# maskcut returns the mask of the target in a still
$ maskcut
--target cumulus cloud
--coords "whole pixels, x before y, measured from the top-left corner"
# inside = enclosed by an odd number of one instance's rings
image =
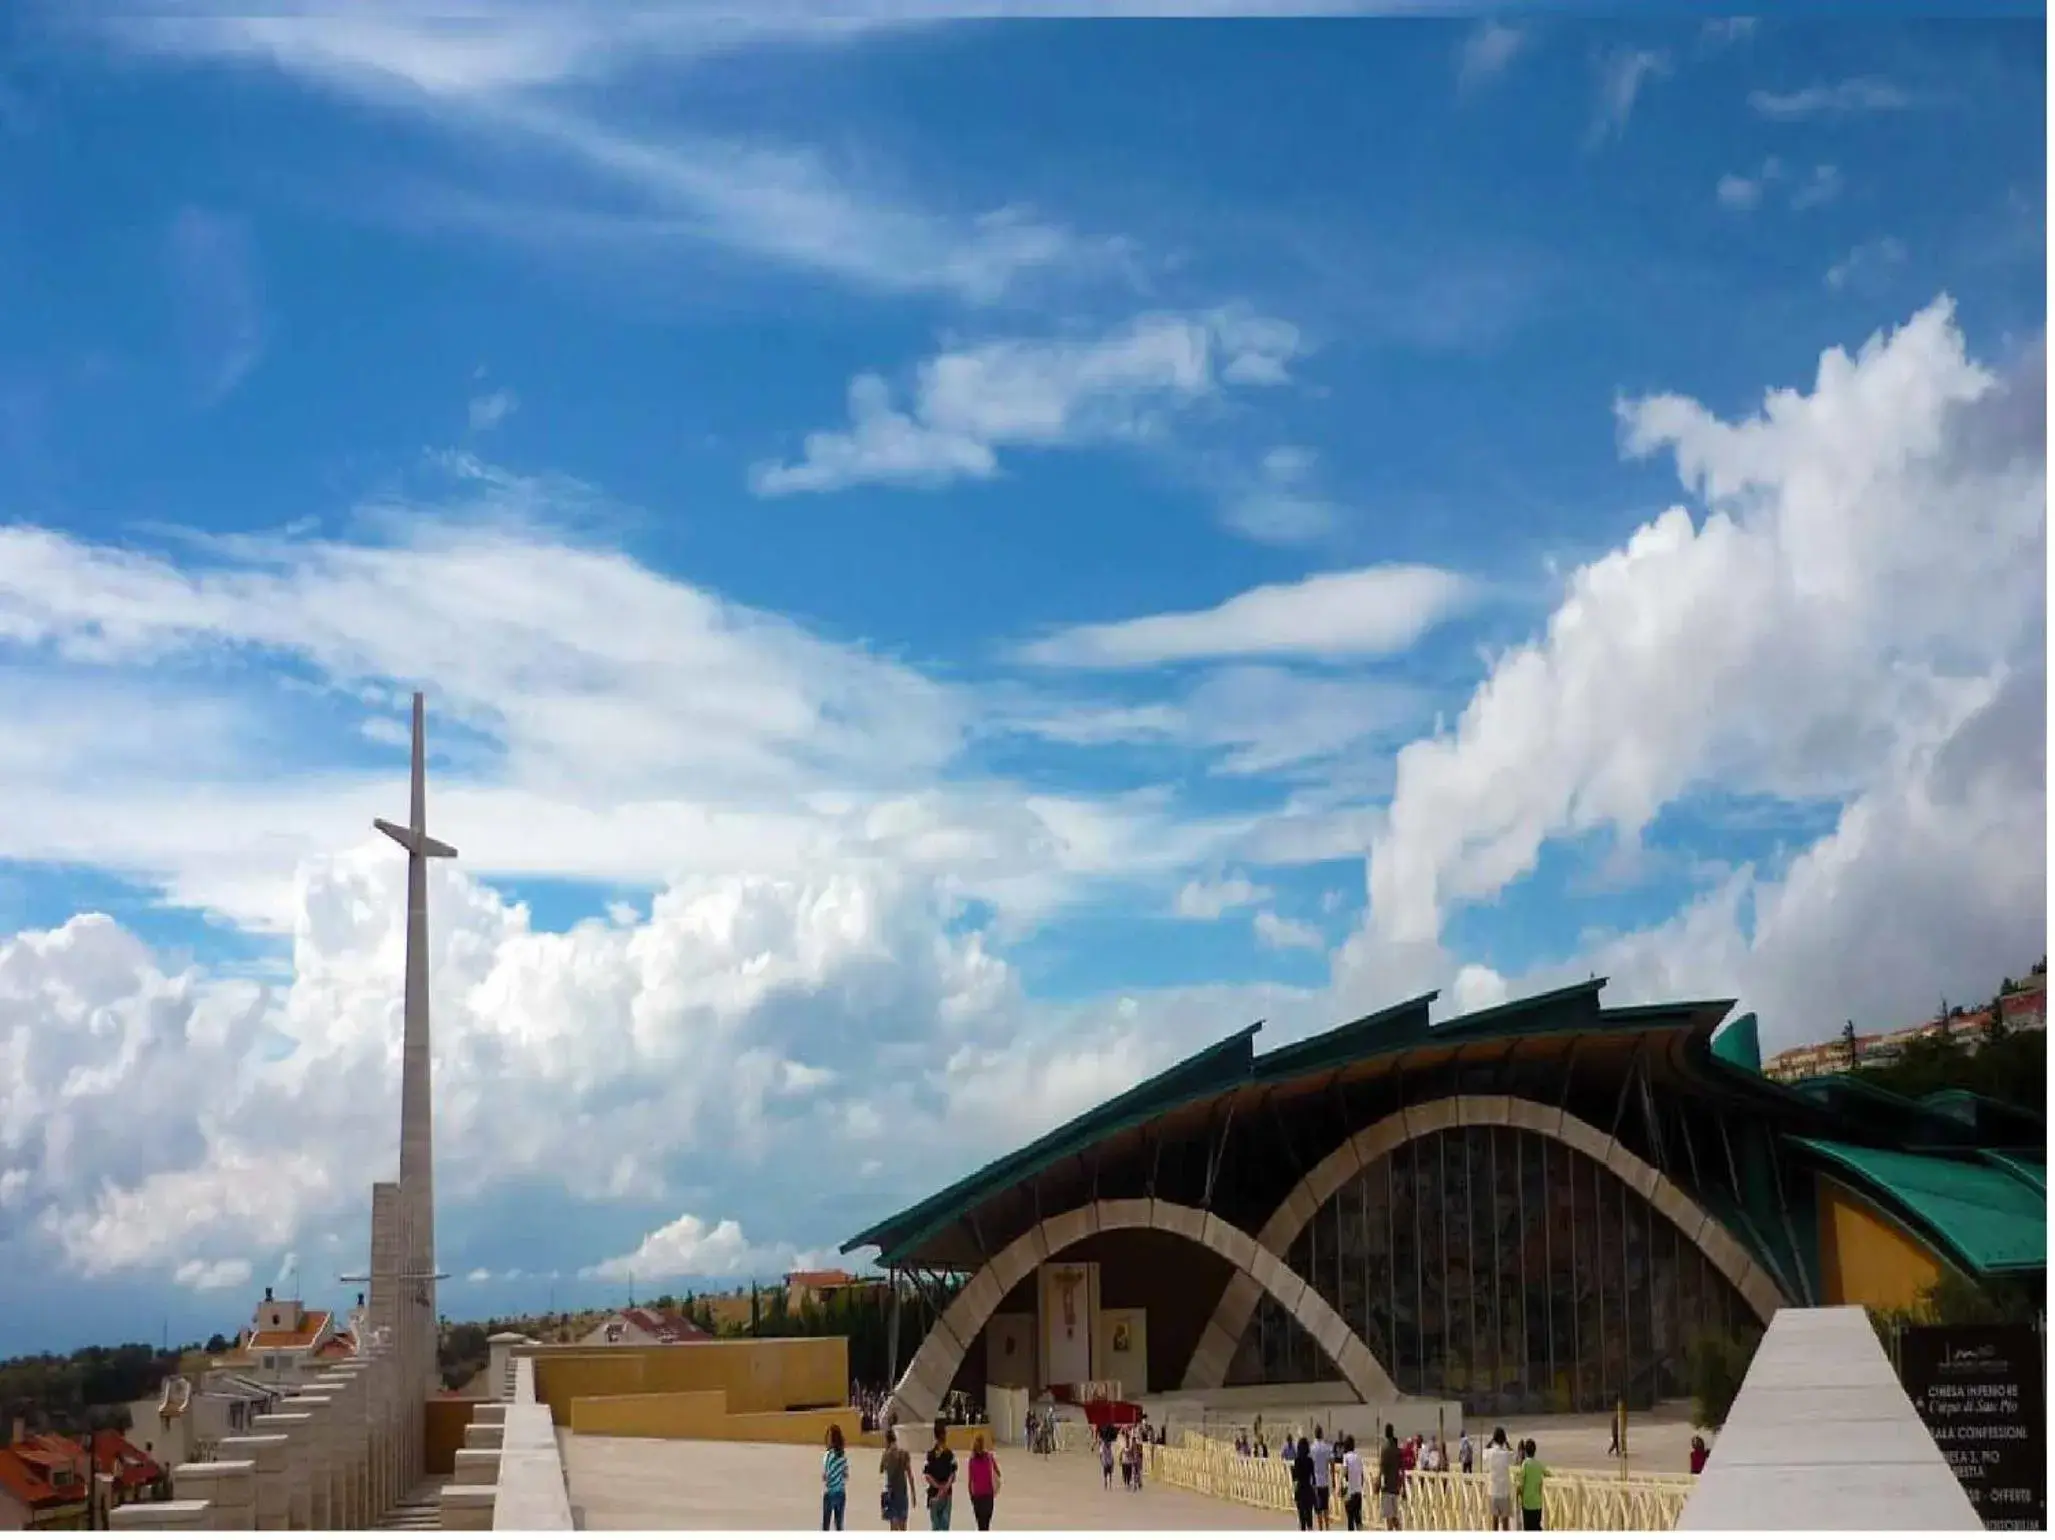
[[[1257,885],[1241,874],[1235,874],[1216,880],[1193,879],[1180,888],[1173,910],[1180,918],[1216,920],[1232,910],[1249,907],[1271,897],[1270,890]]]
[[[1307,923],[1280,916],[1271,910],[1261,910],[1252,919],[1252,930],[1259,944],[1277,950],[1319,950],[1325,946],[1325,938],[1318,928]]]
[[[1301,344],[1295,326],[1239,308],[1224,308],[1198,315],[1148,314],[1101,338],[995,341],[939,354],[918,368],[910,402],[902,411],[888,382],[873,373],[860,376],[849,385],[849,428],[809,433],[797,463],[760,463],[751,473],[751,487],[761,496],[834,491],[865,482],[931,488],[996,475],[1002,448],[1043,448],[1146,437],[1159,428],[1164,416],[1212,397],[1230,385],[1279,385]]]
[[[1426,566],[1390,565],[1316,575],[1296,582],[1266,585],[1240,593],[1207,610],[1178,612],[1066,628],[1018,649],[1022,661],[1049,667],[1130,669],[1203,659],[1293,655],[1333,658],[1385,656],[1405,650],[1473,597],[1472,585],[1458,574]]]
[[[662,1280],[684,1278],[732,1279],[759,1273],[779,1274],[821,1264],[819,1253],[803,1253],[790,1245],[759,1245],[749,1242],[738,1222],[725,1218],[711,1225],[689,1212],[647,1234],[634,1250],[583,1269],[580,1276],[611,1280]]]
[[[1777,871],[1745,871],[1668,926],[1599,950],[1651,993],[1683,985],[1776,1004],[1772,1035],[1807,1030],[1851,988],[1848,970],[1894,946],[1925,963],[1884,966],[1865,998],[1899,1000],[1913,972],[2018,966],[2043,925],[2044,815],[2039,749],[2046,706],[2036,687],[2044,632],[2045,451],[2037,406],[2045,392],[2040,351],[2005,379],[1972,360],[1945,298],[1855,353],[1826,352],[1810,391],[1771,391],[1757,415],[1730,423],[1680,396],[1622,403],[1623,446],[1634,456],[1667,452],[1704,513],[1674,507],[1638,529],[1625,545],[1578,569],[1541,637],[1502,656],[1452,729],[1402,749],[1389,813],[1370,848],[1370,918],[1338,963],[1380,983],[1443,967],[1439,937],[1453,906],[1490,901],[1531,871],[1544,844],[1603,831],[1632,841],[1663,811],[1706,789],[1842,808],[1835,830]],[[1987,940],[1961,949],[1935,943],[1980,925]],[[1851,951],[1857,919],[1877,927]]]
[[[176,1268],[173,1278],[175,1284],[201,1293],[241,1287],[248,1284],[253,1272],[248,1261],[239,1257],[206,1262],[192,1259],[182,1263]]]

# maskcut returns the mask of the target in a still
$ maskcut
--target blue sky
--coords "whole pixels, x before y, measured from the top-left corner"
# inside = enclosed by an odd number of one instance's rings
[[[109,1333],[108,1314],[226,1324],[289,1257],[313,1278],[359,1264],[368,1188],[391,1164],[398,870],[364,834],[399,805],[404,693],[430,692],[435,822],[465,857],[437,890],[445,1257],[454,1311],[618,1289],[620,1278],[768,1272],[1251,1018],[1284,1037],[1432,986],[1451,1010],[1598,970],[1625,998],[1739,996],[1774,1049],[1858,1021],[1889,1026],[2031,962],[2045,928],[2044,52],[2038,10],[1974,21],[1574,16],[955,23],[772,6],[741,27],[682,4],[620,28],[571,5],[511,9],[457,30],[387,7],[250,20],[199,5],[91,25],[46,8],[14,17],[0,87],[0,708],[0,1042],[27,1071],[0,1098],[0,1254],[48,1284],[0,1332],[0,1350]]]

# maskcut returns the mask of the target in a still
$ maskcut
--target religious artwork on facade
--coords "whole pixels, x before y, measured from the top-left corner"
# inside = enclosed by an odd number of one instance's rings
[[[1040,1296],[1043,1356],[1043,1385],[1074,1385],[1093,1378],[1093,1345],[1098,1266],[1092,1263],[1058,1263],[1040,1268]]]

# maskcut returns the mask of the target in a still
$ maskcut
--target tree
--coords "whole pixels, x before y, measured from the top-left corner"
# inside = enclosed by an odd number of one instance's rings
[[[1716,1431],[1723,1425],[1740,1390],[1760,1340],[1759,1334],[1740,1336],[1708,1334],[1695,1339],[1687,1350],[1686,1368],[1694,1404],[1694,1425]]]
[[[1850,1018],[1845,1024],[1841,1035],[1845,1050],[1848,1071],[1853,1072],[1860,1067],[1859,1054],[1855,1024]]]
[[[210,1355],[220,1355],[230,1351],[230,1344],[224,1336],[218,1332],[209,1337],[204,1347],[204,1351]]]

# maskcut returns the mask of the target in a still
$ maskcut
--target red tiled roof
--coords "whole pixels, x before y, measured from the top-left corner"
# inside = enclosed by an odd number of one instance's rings
[[[147,1485],[161,1479],[165,1473],[161,1464],[118,1432],[104,1428],[91,1435],[92,1455],[96,1473],[111,1476],[120,1486],[133,1487]]]
[[[0,1448],[0,1488],[24,1506],[33,1507],[53,1500],[57,1495],[36,1467],[32,1467],[11,1448]]]
[[[785,1280],[788,1287],[827,1288],[845,1286],[859,1281],[854,1275],[840,1270],[824,1270],[820,1271],[804,1271],[788,1273]]]
[[[303,1349],[311,1346],[331,1321],[332,1312],[315,1310],[303,1312],[297,1330],[258,1330],[251,1332],[245,1347],[251,1350]]]
[[[28,1507],[84,1502],[89,1490],[85,1480],[90,1468],[90,1460],[82,1446],[58,1434],[36,1434],[0,1451],[0,1486]],[[60,1474],[74,1478],[61,1487],[58,1480]]]
[[[688,1319],[670,1312],[640,1307],[631,1307],[621,1312],[622,1318],[644,1332],[664,1340],[696,1340],[706,1338],[710,1334]]]

